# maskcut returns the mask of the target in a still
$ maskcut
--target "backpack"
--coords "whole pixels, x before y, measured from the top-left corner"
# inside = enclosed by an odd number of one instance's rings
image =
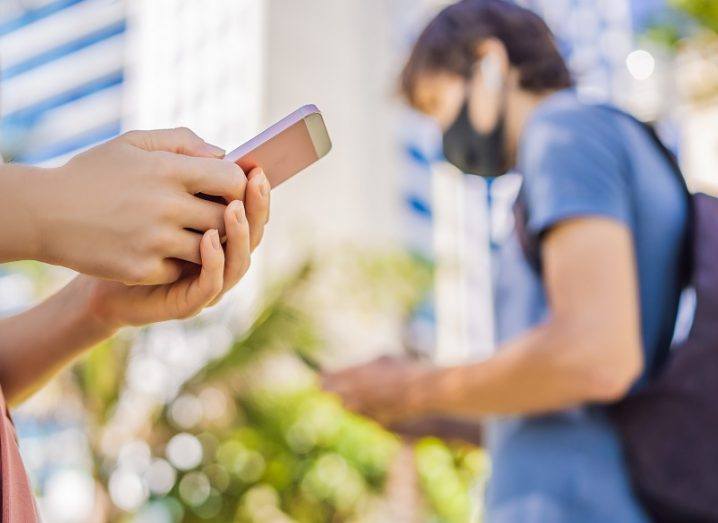
[[[646,511],[659,523],[687,522],[702,523],[718,522],[718,439],[718,354],[718,220],[718,199],[705,194],[691,194],[674,156],[660,140],[653,128],[614,108],[607,108],[631,119],[644,129],[670,164],[689,200],[689,237],[685,255],[689,260],[685,283],[695,291],[696,308],[691,329],[686,339],[674,345],[656,374],[644,387],[609,407],[609,414],[620,435],[633,486]],[[517,234],[525,256],[536,270],[540,270],[539,246],[526,232],[524,206],[518,202],[515,206]]]

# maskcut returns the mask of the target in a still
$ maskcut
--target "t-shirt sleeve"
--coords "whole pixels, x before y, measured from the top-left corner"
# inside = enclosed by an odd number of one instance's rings
[[[556,224],[567,219],[585,216],[598,216],[616,220],[625,224],[630,223],[630,194],[627,184],[627,166],[618,134],[619,127],[604,118],[580,113],[549,117],[533,124],[521,154],[519,166],[524,176],[524,195],[528,221],[527,228],[531,234],[539,236]]]

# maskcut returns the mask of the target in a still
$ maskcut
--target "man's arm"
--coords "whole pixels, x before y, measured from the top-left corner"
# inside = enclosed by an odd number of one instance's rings
[[[625,395],[642,370],[642,350],[640,336],[638,290],[632,241],[629,230],[619,223],[608,219],[591,217],[568,220],[550,230],[542,243],[543,274],[551,315],[544,324],[500,348],[495,356],[481,363],[438,369],[407,363],[369,365],[340,372],[327,379],[328,388],[342,395],[348,404],[385,422],[427,414],[474,416],[498,414],[531,414],[557,410],[589,402],[611,402]]]
[[[617,222],[596,218],[570,220],[550,231],[542,244],[544,278],[551,315],[545,324],[503,347],[488,361],[475,365],[437,370],[418,381],[414,390],[422,391],[421,382],[433,384],[431,393],[425,395],[422,408],[432,411],[460,414],[525,414],[546,412],[589,402],[611,402],[624,396],[640,373],[643,365],[639,321],[638,289],[632,242],[629,230]]]

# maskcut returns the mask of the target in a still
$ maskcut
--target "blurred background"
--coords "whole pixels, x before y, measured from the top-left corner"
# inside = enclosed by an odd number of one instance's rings
[[[437,130],[401,104],[395,93],[399,68],[420,28],[447,1],[421,0],[0,0],[1,146],[6,160],[52,166],[127,129],[189,126],[205,139],[230,150],[302,104],[315,103],[322,110],[335,147],[328,157],[274,193],[271,224],[248,277],[222,303],[194,320],[126,331],[97,348],[28,401],[15,414],[22,449],[45,521],[52,523],[129,522],[465,522],[481,520],[481,491],[491,468],[480,447],[470,442],[432,437],[404,440],[347,411],[317,388],[316,370],[337,368],[384,354],[408,353],[443,365],[476,360],[491,354],[490,253],[512,227],[509,209],[520,179],[510,174],[489,186],[477,177],[465,177],[442,163]],[[710,0],[527,0],[520,2],[542,14],[553,29],[587,100],[610,100],[657,126],[662,137],[678,152],[692,187],[713,193],[718,186],[718,3]],[[63,270],[25,262],[0,266],[0,315],[14,314],[51,292],[71,276]]]

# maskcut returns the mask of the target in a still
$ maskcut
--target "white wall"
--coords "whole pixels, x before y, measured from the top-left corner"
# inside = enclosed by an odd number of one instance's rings
[[[126,128],[160,128],[184,125],[190,127],[206,140],[231,149],[256,131],[260,123],[263,104],[263,55],[265,16],[264,0],[213,0],[209,2],[189,2],[185,0],[133,0],[128,3],[127,83],[124,98]]]
[[[270,124],[303,104],[314,103],[322,110],[334,145],[330,154],[319,163],[273,193],[272,217],[266,247],[268,262],[278,269],[308,253],[344,243],[360,245],[385,245],[397,240],[399,235],[401,203],[398,193],[398,146],[396,142],[396,101],[392,99],[396,51],[391,39],[392,31],[388,0],[268,0],[266,33],[265,124]]]

